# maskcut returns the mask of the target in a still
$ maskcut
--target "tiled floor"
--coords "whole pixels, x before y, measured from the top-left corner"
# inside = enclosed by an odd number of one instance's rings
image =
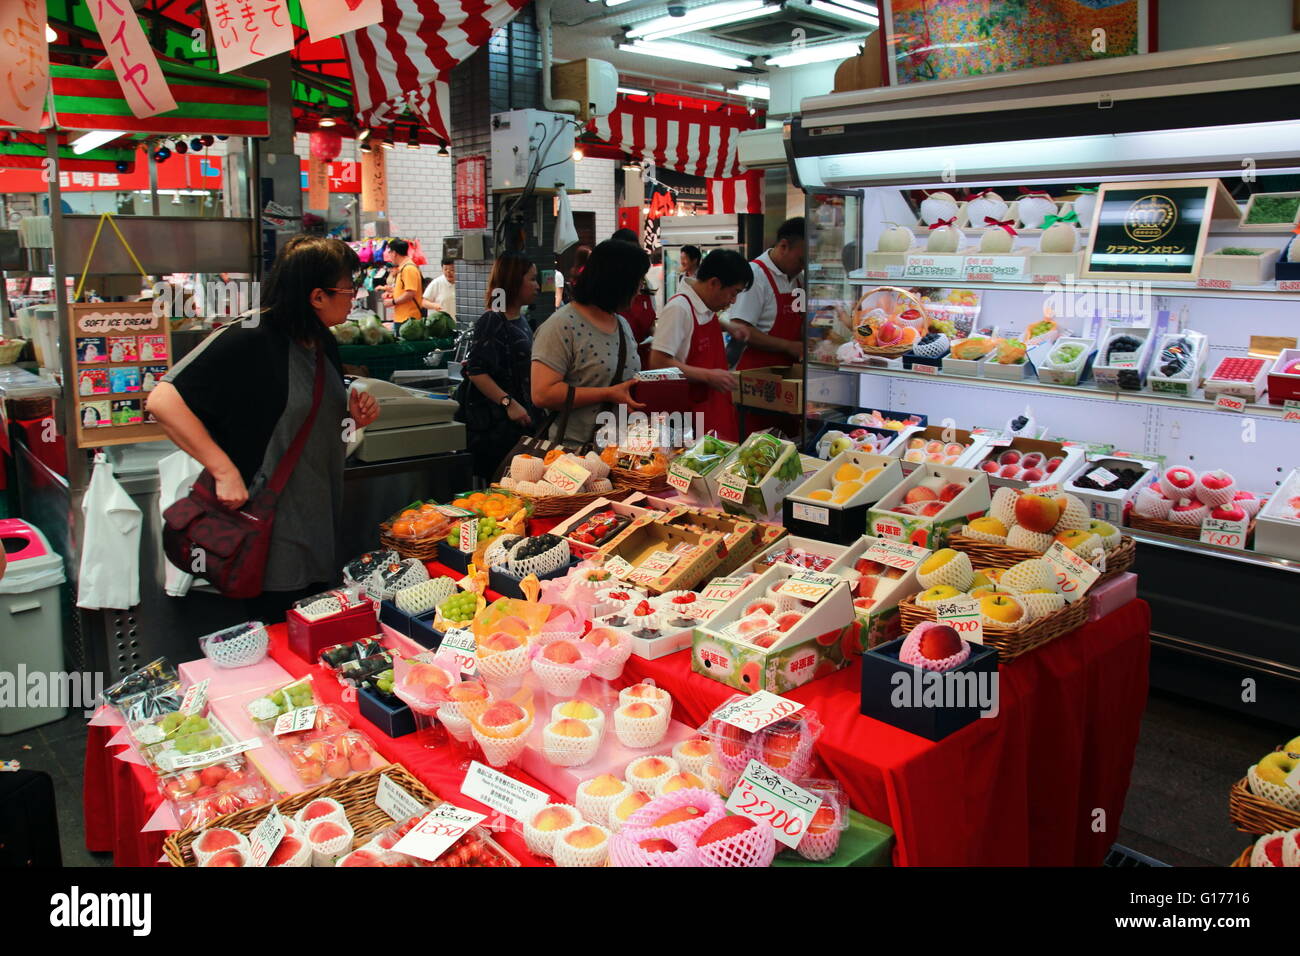
[[[1299,730],[1251,720],[1230,712],[1214,710],[1180,698],[1153,694],[1148,703],[1126,807],[1116,842],[1132,850],[1174,866],[1225,866],[1249,844],[1249,837],[1234,830],[1227,816],[1227,791],[1251,763]],[[57,723],[0,739],[0,759],[17,758],[25,768],[47,771],[54,779],[64,863],[71,866],[112,866],[111,854],[91,854],[85,850],[81,797],[85,731],[82,719],[76,715]]]

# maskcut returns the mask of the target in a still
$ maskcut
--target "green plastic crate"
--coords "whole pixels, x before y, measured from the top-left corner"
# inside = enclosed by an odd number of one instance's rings
[[[369,377],[389,381],[395,371],[426,369],[424,358],[428,353],[438,351],[445,353],[439,367],[445,366],[446,358],[454,347],[455,339],[448,338],[422,341],[401,341],[385,345],[339,345],[340,361],[345,365],[364,367],[369,371]]]
[[[894,834],[891,827],[851,810],[849,827],[843,832],[836,854],[829,861],[815,862],[806,860],[792,852],[781,852],[772,863],[775,867],[883,867],[892,866],[892,853]]]

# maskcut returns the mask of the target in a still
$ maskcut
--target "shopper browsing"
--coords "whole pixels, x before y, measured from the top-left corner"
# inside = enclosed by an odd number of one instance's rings
[[[347,320],[355,290],[353,275],[360,265],[356,253],[338,239],[298,235],[285,244],[267,280],[264,310],[258,323],[230,323],[210,336],[172,368],[147,398],[147,407],[171,440],[202,465],[214,480],[217,497],[228,508],[240,508],[267,483],[313,410],[318,362],[323,372],[323,387],[314,421],[277,505],[260,597],[250,600],[247,612],[253,620],[279,621],[293,601],[327,588],[336,578],[335,532],[342,508],[345,444],[340,440],[346,417],[359,429],[378,418],[378,404],[370,394],[345,389],[336,345],[328,329]]]
[[[474,475],[490,482],[506,455],[536,419],[531,393],[532,331],[521,310],[532,303],[540,290],[537,267],[521,253],[506,252],[496,260],[487,283],[487,310],[476,321],[463,369],[464,375],[456,396],[460,406],[455,417],[466,425],[466,444],[474,460]],[[505,311],[493,310],[502,300]]]
[[[806,255],[804,218],[796,217],[783,222],[778,229],[775,245],[752,262],[753,285],[739,297],[730,311],[730,333],[746,345],[736,367],[743,369],[787,365],[803,357],[803,312],[796,309],[795,295],[798,278],[804,270]]]
[[[649,258],[637,245],[610,239],[597,245],[574,288],[574,301],[555,312],[537,331],[532,354],[531,387],[533,403],[537,408],[558,411],[561,417],[550,429],[551,438],[574,444],[588,443],[596,433],[598,411],[621,404],[635,410],[644,407],[632,398],[631,390],[641,366],[631,328],[618,312],[625,309],[638,289],[649,266]]]
[[[668,301],[658,318],[650,353],[650,368],[676,367],[681,370],[689,383],[690,410],[703,413],[704,430],[728,441],[738,440],[737,415],[731,392],[738,386],[737,376],[729,370],[718,312],[727,310],[754,281],[750,267],[740,253],[729,250],[714,250],[703,260],[696,277],[683,279],[679,292]]]
[[[654,300],[655,291],[643,277],[630,301],[619,313],[626,321],[633,335],[634,345],[638,345],[648,339],[652,334],[656,319],[656,312]],[[621,228],[610,237],[614,240],[626,242],[640,248],[636,235],[631,229]]]
[[[424,286],[419,269],[409,255],[409,243],[402,239],[393,239],[388,244],[387,250],[394,264],[391,284],[385,288],[383,300],[392,305],[394,310],[393,320],[398,324],[421,316],[422,302],[421,296]]]
[[[434,278],[425,289],[423,295],[427,307],[446,313],[454,319],[456,315],[456,301],[455,282],[456,276],[455,259],[444,258],[441,263],[441,274]]]

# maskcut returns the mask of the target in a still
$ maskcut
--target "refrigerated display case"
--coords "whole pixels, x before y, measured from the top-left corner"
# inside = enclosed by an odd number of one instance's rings
[[[931,426],[972,430],[995,445],[978,467],[998,461],[998,444],[1014,437],[1065,441],[1082,451],[1071,475],[1038,475],[1038,483],[1084,492],[1094,514],[1118,516],[1138,542],[1139,592],[1153,608],[1153,684],[1272,720],[1293,718],[1300,695],[1300,641],[1288,607],[1300,581],[1300,517],[1300,394],[1300,353],[1289,351],[1300,334],[1300,244],[1288,195],[1300,187],[1300,124],[1296,123],[1300,38],[1283,38],[806,99],[787,136],[793,174],[806,195],[809,248],[805,390],[808,439],[873,410],[926,415]],[[1244,535],[1217,532],[1193,507],[1154,521],[1135,513],[1145,488],[1172,466],[1231,472],[1237,488],[1268,500]]]
[[[702,257],[715,249],[729,249],[745,254],[745,238],[738,215],[692,215],[663,217],[660,222],[660,241],[663,252],[664,274],[663,302],[668,300],[677,292],[680,281],[680,254],[682,246],[693,245],[700,248]]]

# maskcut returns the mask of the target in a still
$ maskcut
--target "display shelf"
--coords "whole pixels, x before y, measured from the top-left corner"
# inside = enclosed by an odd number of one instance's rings
[[[1112,400],[1118,404],[1135,405],[1153,405],[1202,411],[1215,411],[1225,415],[1281,419],[1285,413],[1283,406],[1247,403],[1243,411],[1235,412],[1217,408],[1215,401],[1203,397],[1183,396],[1136,391],[1101,389],[1087,385],[1075,386],[1048,384],[1033,380],[1000,380],[969,376],[922,373],[914,370],[894,369],[877,367],[835,366],[824,363],[810,362],[808,367],[823,371],[844,374],[866,374],[931,382],[939,381],[949,384],[1033,393],[1043,393],[1066,397]]]
[[[1229,288],[1203,287],[1193,282],[1169,283],[1150,283],[1151,293],[1159,295],[1173,295],[1192,298],[1255,298],[1279,301],[1300,301],[1300,281],[1292,280],[1285,283],[1289,288],[1279,290],[1277,281],[1256,285],[1232,284]],[[933,279],[925,280],[897,278],[870,278],[850,273],[847,282],[855,286],[886,285],[914,286],[918,285],[960,289],[1022,291],[1044,293],[1050,283],[985,281],[974,281],[951,279]],[[1074,288],[1089,286],[1095,288],[1099,294],[1109,291],[1120,292],[1133,287],[1131,282],[1075,278]]]
[[[1211,556],[1251,566],[1284,572],[1300,574],[1300,562],[1255,551],[1223,547],[1185,538],[1176,537],[1132,528],[1126,525],[1122,530],[1139,542],[1157,547],[1194,554]]]

